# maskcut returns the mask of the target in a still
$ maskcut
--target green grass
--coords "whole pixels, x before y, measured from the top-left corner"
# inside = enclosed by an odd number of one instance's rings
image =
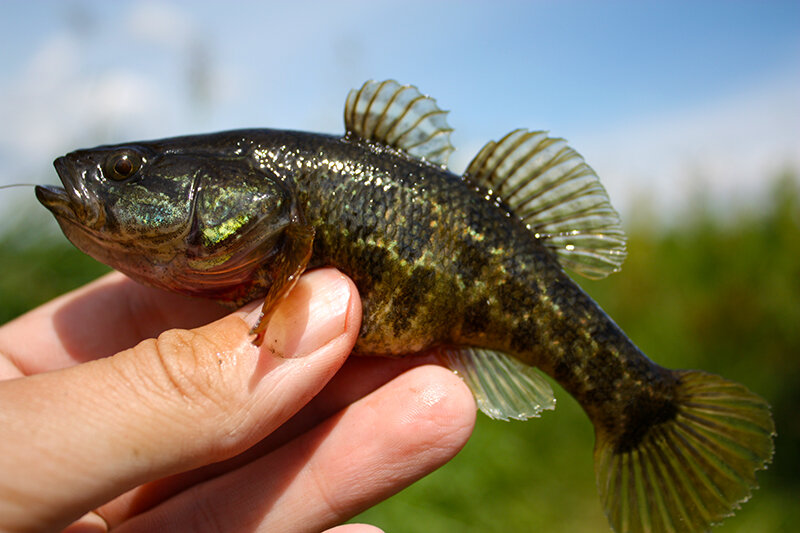
[[[744,212],[720,222],[700,205],[689,217],[663,231],[641,220],[630,225],[629,256],[622,272],[600,282],[580,282],[629,335],[653,359],[667,367],[702,368],[748,385],[771,402],[779,433],[773,465],[759,476],[761,487],[743,509],[716,530],[722,532],[793,532],[800,521],[800,421],[795,411],[800,404],[800,201],[796,179],[787,176],[776,182],[772,204],[761,212]],[[395,532],[591,532],[608,530],[595,492],[592,462],[593,430],[577,404],[557,386],[558,409],[528,423],[491,421],[481,416],[471,441],[454,461],[391,499],[356,518]],[[0,238],[0,324],[53,297],[100,275],[108,269],[72,249],[63,239],[37,237],[42,229],[20,223]]]
[[[53,236],[52,229],[55,225],[55,220],[50,227],[41,220],[27,217],[13,222],[5,221],[6,232],[0,236],[0,320],[1,324],[49,300],[58,295],[80,286],[91,280],[95,279],[110,269],[72,247],[63,236]]]

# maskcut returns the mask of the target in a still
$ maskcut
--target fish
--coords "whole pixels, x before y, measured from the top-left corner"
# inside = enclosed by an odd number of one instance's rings
[[[772,457],[775,428],[768,403],[742,385],[700,370],[669,370],[648,359],[566,271],[597,279],[619,271],[628,253],[619,216],[594,170],[565,141],[538,130],[517,129],[481,149],[461,176],[447,170],[452,147],[445,111],[413,85],[371,80],[347,94],[343,135],[264,129],[247,129],[104,146],[70,153],[53,162],[63,186],[36,186],[36,197],[54,216],[67,238],[80,250],[144,284],[237,306],[263,297],[262,317],[253,332],[259,342],[272,310],[305,270],[333,265],[354,280],[362,299],[363,319],[353,354],[396,357],[433,352],[469,386],[481,411],[494,419],[529,419],[555,407],[553,391],[541,372],[550,376],[577,400],[595,427],[595,474],[601,501],[611,527],[618,532],[704,531],[734,512],[756,486],[756,471],[766,468]]]

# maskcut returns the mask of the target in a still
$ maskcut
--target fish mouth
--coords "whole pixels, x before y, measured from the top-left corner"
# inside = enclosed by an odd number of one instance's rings
[[[71,207],[71,201],[64,187],[35,185],[35,193],[38,201],[53,213],[54,215],[66,218],[76,218],[74,212]]]
[[[34,190],[38,201],[49,210],[58,218],[94,229],[100,228],[105,221],[105,212],[96,195],[91,193],[86,186],[86,173],[81,171],[66,155],[54,160],[54,166],[64,187],[48,185],[37,185]]]

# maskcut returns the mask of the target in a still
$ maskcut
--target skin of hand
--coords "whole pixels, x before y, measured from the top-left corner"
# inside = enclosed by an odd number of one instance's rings
[[[230,315],[213,303],[189,299],[144,287],[115,273],[52,301],[0,327],[0,531],[108,531],[320,531],[340,523],[407,486],[452,458],[467,441],[475,420],[475,404],[465,384],[426,355],[394,360],[363,357],[347,359],[359,331],[361,310],[357,291],[349,278],[330,268],[307,272],[271,316],[262,347],[253,346],[249,329],[258,317],[258,301]],[[344,533],[378,531],[369,525],[349,524],[329,530]]]

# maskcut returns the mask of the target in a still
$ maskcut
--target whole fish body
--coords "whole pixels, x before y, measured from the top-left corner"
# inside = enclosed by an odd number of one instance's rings
[[[534,369],[548,373],[577,399],[596,427],[595,467],[598,486],[609,521],[616,531],[702,531],[724,518],[749,497],[757,469],[764,468],[772,456],[774,427],[767,403],[743,386],[700,371],[671,371],[650,361],[563,270],[565,266],[593,278],[617,271],[625,257],[625,238],[619,220],[594,172],[563,140],[549,138],[545,133],[517,130],[483,148],[462,177],[445,169],[451,146],[444,112],[412,86],[372,81],[350,93],[345,107],[345,136],[274,130],[243,130],[101,147],[73,152],[54,162],[65,187],[37,187],[37,198],[53,212],[67,237],[81,250],[146,284],[238,305],[265,296],[264,317],[255,332],[262,333],[270,311],[306,268],[333,265],[355,280],[363,302],[363,318],[356,353],[399,356],[432,349],[469,384],[482,411],[495,418],[527,419],[556,404],[548,384]]]

